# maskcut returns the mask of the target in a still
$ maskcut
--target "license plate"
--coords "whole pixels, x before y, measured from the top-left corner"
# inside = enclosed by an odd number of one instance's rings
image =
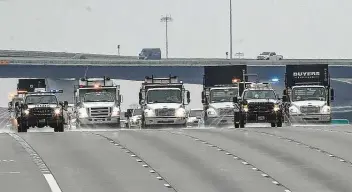
[[[39,123],[45,123],[45,119],[41,119],[40,118]]]
[[[265,117],[263,116],[258,116],[258,120],[265,120]]]

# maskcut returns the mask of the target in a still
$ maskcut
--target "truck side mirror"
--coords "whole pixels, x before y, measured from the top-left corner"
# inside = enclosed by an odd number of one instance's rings
[[[64,103],[64,107],[68,107],[68,101],[64,101],[63,105]]]
[[[282,98],[283,103],[284,102],[288,102],[288,98],[287,95],[283,95]]]
[[[334,95],[335,97],[334,90],[335,89],[331,89],[330,92],[331,99],[330,97],[331,101],[334,101]]]
[[[142,98],[143,100],[142,95],[142,94],[143,93],[139,92],[139,104],[142,104]]]
[[[63,107],[64,105],[62,101],[59,101],[59,105]]]
[[[233,103],[238,103],[238,97],[233,97]]]
[[[283,95],[287,95],[287,90],[285,90],[287,89],[283,90]]]
[[[128,118],[132,116],[133,109],[127,109],[127,112],[125,113],[125,117]]]
[[[122,103],[123,101],[123,96],[122,95],[118,95],[118,99],[119,103]]]
[[[190,101],[190,93],[191,92],[187,91],[187,102],[189,105]]]

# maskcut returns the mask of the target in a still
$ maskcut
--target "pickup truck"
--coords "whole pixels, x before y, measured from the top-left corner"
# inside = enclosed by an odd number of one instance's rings
[[[274,52],[265,52],[261,53],[258,57],[257,55],[257,60],[270,60],[275,61],[284,59],[283,58],[283,56],[282,55],[278,55]]]

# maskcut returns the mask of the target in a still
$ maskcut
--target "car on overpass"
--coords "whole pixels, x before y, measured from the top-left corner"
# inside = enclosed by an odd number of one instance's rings
[[[161,58],[161,49],[159,48],[144,48],[139,54],[139,59],[142,60],[160,60]]]
[[[262,52],[258,57],[257,55],[257,60],[269,60],[273,61],[282,60],[283,58],[283,56],[281,55],[277,55],[276,52]]]

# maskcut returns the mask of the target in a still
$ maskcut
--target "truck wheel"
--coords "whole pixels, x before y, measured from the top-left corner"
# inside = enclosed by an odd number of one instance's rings
[[[18,121],[18,132],[27,132],[27,131],[29,127],[30,126],[28,126],[24,123],[26,122]]]
[[[271,123],[271,127],[275,127],[277,125],[275,123]]]
[[[245,123],[243,119],[241,119],[239,124],[240,128],[245,128]]]
[[[141,123],[141,127],[142,129],[146,129],[148,127],[145,123],[145,121],[142,121]]]
[[[235,128],[239,128],[241,126],[237,123],[235,123]]]
[[[117,121],[116,128],[121,128],[121,122],[119,118]]]
[[[280,119],[277,123],[277,127],[282,127],[282,120]]]
[[[61,123],[57,123],[54,127],[54,132],[64,132],[64,125],[62,121]]]

